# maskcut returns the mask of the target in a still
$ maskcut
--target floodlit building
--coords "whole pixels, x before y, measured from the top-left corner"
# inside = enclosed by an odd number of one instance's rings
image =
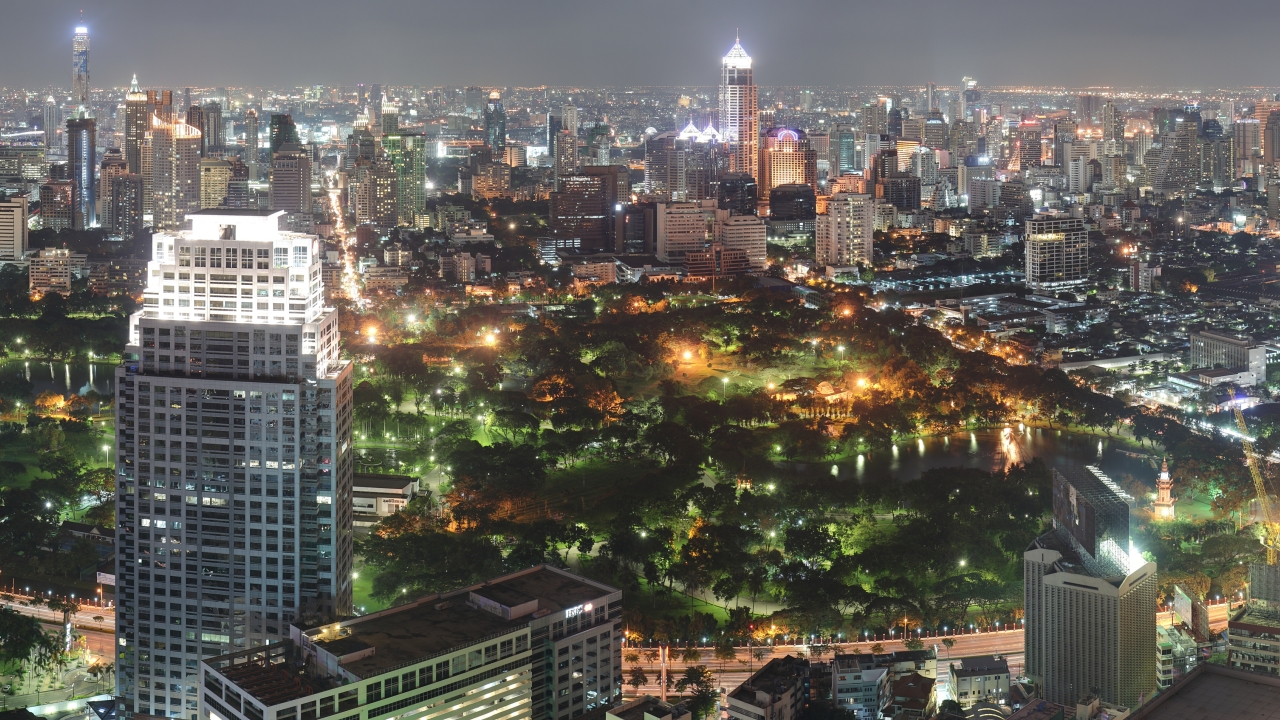
[[[1215,330],[1189,331],[1188,336],[1190,347],[1190,366],[1195,369],[1210,368],[1234,369],[1252,376],[1254,382],[1245,384],[1256,384],[1266,380],[1266,347],[1249,336]]]
[[[1088,278],[1088,232],[1082,219],[1044,216],[1026,221],[1025,248],[1025,274],[1027,288],[1038,291],[1048,291],[1083,284]]]
[[[1045,700],[1069,705],[1092,693],[1107,702],[1134,708],[1151,697],[1156,679],[1155,616],[1158,582],[1155,563],[1145,562],[1130,541],[1130,514],[1134,500],[1096,467],[1053,469],[1054,530],[1036,539],[1024,554],[1024,587],[1026,674],[1041,684]]]
[[[815,235],[816,260],[819,265],[849,266],[859,263],[870,265],[873,259],[873,248],[876,199],[872,194],[835,193],[827,203],[827,214],[817,216]]]
[[[292,720],[339,715],[379,720],[408,716],[456,720],[481,717],[505,720],[563,720],[617,704],[621,699],[621,591],[549,566],[542,565],[448,593],[435,595],[369,615],[329,623],[291,626],[283,642],[203,659],[200,665],[201,720]]]
[[[759,178],[759,122],[758,91],[753,79],[751,57],[747,55],[736,38],[735,44],[722,60],[721,77],[718,100],[721,139],[728,147],[730,172],[743,173],[753,178]]]
[[[146,715],[189,718],[199,713],[201,659],[259,647],[278,648],[290,634],[290,625],[330,621],[352,613],[352,408],[351,363],[339,358],[337,311],[323,306],[320,243],[314,236],[278,231],[280,212],[207,210],[189,213],[192,230],[154,234],[142,310],[131,316],[124,363],[116,371],[117,581],[118,592],[116,682],[119,716]]]
[[[977,657],[962,658],[959,664],[950,663],[948,681],[951,698],[956,700],[962,707],[968,709],[978,702],[986,700],[1002,704],[1008,704],[1010,676],[1007,660],[994,656],[981,656]]]

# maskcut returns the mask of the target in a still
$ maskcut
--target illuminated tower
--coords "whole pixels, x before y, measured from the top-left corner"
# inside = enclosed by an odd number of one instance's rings
[[[73,43],[73,70],[72,97],[75,104],[89,107],[89,49],[90,45],[87,27],[82,24],[76,28]]]
[[[129,173],[136,174],[141,174],[141,157],[143,138],[149,127],[148,116],[148,95],[140,90],[136,74],[132,78],[131,85],[125,99],[125,159],[127,163]]]
[[[757,88],[753,82],[752,61],[735,37],[735,44],[722,61],[722,72],[719,93],[719,122],[722,139],[729,147],[729,171],[746,174],[759,180],[759,147],[758,102]]]
[[[95,176],[96,162],[96,122],[87,115],[86,108],[82,105],[78,109],[75,117],[68,120],[66,126],[68,145],[69,172],[73,186],[73,229],[83,230],[97,225],[96,210]]]
[[[1171,521],[1175,519],[1175,505],[1176,501],[1171,494],[1172,484],[1166,459],[1162,460],[1161,472],[1157,481],[1157,498],[1154,503],[1154,514],[1158,520]]]
[[[489,93],[488,102],[484,111],[485,144],[492,149],[493,157],[501,159],[505,146],[505,128],[506,116],[499,92],[495,90]]]
[[[258,178],[259,140],[259,120],[257,112],[250,108],[245,114],[245,143],[244,160],[249,169],[249,178],[255,182]]]
[[[198,129],[184,122],[166,122],[157,116],[152,116],[146,142],[150,150],[149,162],[143,162],[151,175],[150,185],[155,228],[160,231],[181,229],[187,214],[200,209],[200,152],[202,136]]]
[[[280,212],[212,209],[188,214],[189,230],[161,230],[152,236],[143,309],[130,317],[123,363],[117,367],[116,498],[116,537],[123,551],[117,555],[116,672],[117,718],[210,718],[197,670],[200,659],[277,643],[288,637],[289,624],[330,620],[351,614],[351,363],[338,357],[338,311],[325,306],[320,271],[323,244],[314,236],[278,230]]]
[[[50,152],[60,149],[59,131],[62,125],[62,114],[61,109],[54,97],[49,95],[43,109],[43,126],[46,151]]]

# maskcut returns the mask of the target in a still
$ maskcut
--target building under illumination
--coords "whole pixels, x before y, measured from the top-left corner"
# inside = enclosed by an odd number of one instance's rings
[[[372,720],[411,717],[438,720],[566,720],[618,705],[622,697],[621,629],[622,591],[543,564],[453,592],[430,596],[373,614],[333,622],[290,627],[285,641],[203,660],[200,666],[202,693],[200,720],[304,720],[334,716]]]
[[[1153,695],[1156,675],[1156,603],[1158,584],[1156,563],[1145,561],[1130,540],[1130,516],[1134,500],[1095,466],[1054,468],[1053,473],[1053,530],[1036,539],[1024,554],[1024,590],[1026,674],[1041,685],[1044,700],[1069,705],[1091,695],[1110,703],[1135,708]]]
[[[735,44],[722,61],[722,71],[719,92],[719,119],[721,138],[728,146],[730,172],[743,173],[759,180],[759,139],[758,92],[753,80],[752,60],[735,38]]]
[[[276,647],[289,636],[291,623],[312,625],[352,614],[352,365],[339,357],[338,312],[323,305],[320,241],[314,236],[278,231],[281,212],[218,209],[190,212],[191,231],[154,234],[142,310],[130,316],[125,359],[116,371],[117,581],[118,594],[116,675],[119,718],[144,715],[195,720],[199,710],[201,659],[264,646]]]
[[[760,160],[759,190],[760,214],[767,215],[769,199],[774,188],[785,185],[810,185],[816,194],[818,189],[816,163],[817,155],[804,131],[782,128],[773,128],[766,134]]]
[[[1039,291],[1047,291],[1081,284],[1088,279],[1088,256],[1089,246],[1088,231],[1082,219],[1046,215],[1027,220],[1025,227],[1025,274],[1027,288]],[[1005,190],[1013,183],[1006,183],[1001,186],[1001,205],[1008,206],[1013,193],[1006,195]]]
[[[73,40],[73,67],[72,102],[78,106],[89,108],[89,85],[90,81],[89,66],[89,52],[90,44],[87,27],[82,25],[75,28],[75,34]]]

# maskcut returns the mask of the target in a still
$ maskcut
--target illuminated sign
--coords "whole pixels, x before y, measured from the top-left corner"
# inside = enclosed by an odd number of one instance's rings
[[[569,608],[565,612],[565,617],[568,618],[576,617],[584,613],[588,613],[593,609],[593,605],[589,603]]]

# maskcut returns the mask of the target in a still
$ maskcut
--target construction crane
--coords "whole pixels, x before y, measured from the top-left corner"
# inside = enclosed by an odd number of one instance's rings
[[[1234,406],[1235,419],[1240,433],[1247,464],[1253,479],[1264,532],[1261,542],[1266,549],[1268,565],[1277,566],[1278,547],[1280,543],[1280,526],[1272,516],[1271,497],[1267,490],[1260,463],[1249,437],[1247,424],[1239,406]]]

